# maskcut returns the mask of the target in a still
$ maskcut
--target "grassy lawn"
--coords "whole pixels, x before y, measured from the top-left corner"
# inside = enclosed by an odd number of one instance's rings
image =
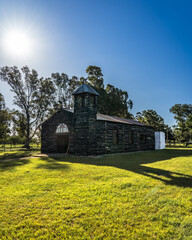
[[[31,156],[33,154],[38,153],[38,151],[34,151],[20,150],[22,151],[18,151],[2,152],[0,154],[0,169],[3,165],[4,165],[6,168],[6,164],[4,164],[3,160],[14,159],[22,158]],[[10,162],[10,166],[12,166],[12,162]],[[2,166],[2,162],[3,164]]]
[[[7,144],[3,145],[5,144],[0,144],[0,153],[11,152],[21,151],[25,151],[25,149],[23,147],[24,144],[19,144],[15,145]],[[30,148],[37,151],[40,151],[40,145],[32,144],[30,144]]]
[[[192,149],[169,149],[161,151],[141,152],[112,155],[94,158],[84,158],[69,156],[58,157],[17,159],[13,161],[7,161],[1,154],[0,167],[0,239],[116,239],[186,239],[192,239]]]

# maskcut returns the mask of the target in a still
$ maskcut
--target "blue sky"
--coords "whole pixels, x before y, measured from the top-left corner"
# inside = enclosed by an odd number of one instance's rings
[[[35,43],[31,50],[33,54],[29,57],[15,58],[5,53],[0,43],[0,66],[10,66],[15,65],[20,67],[26,65],[37,70],[40,76],[48,77],[52,72],[63,72],[69,75],[86,76],[85,70],[88,65],[97,65],[103,70],[105,84],[109,83],[129,92],[130,97],[133,101],[133,114],[141,110],[153,109],[164,118],[166,123],[172,126],[175,122],[173,116],[169,111],[170,107],[177,103],[192,103],[192,96],[191,92],[192,86],[192,27],[192,2],[185,0],[181,1],[173,0],[129,0],[125,1],[101,0],[65,0],[61,1],[57,0],[19,0],[15,1],[7,0],[0,0],[0,37],[6,29],[19,27],[28,31]],[[5,96],[7,106],[13,109],[12,96],[7,85],[1,82],[0,92]]]

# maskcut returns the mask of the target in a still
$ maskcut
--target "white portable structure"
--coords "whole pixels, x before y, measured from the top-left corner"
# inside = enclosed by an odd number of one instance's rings
[[[165,133],[163,132],[155,132],[155,148],[156,150],[165,149]]]

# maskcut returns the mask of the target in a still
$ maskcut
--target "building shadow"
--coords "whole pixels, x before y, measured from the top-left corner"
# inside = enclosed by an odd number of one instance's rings
[[[163,182],[168,185],[173,185],[183,187],[192,187],[192,176],[172,171],[169,171],[161,169],[149,167],[143,166],[141,166],[137,169],[139,170],[131,169],[130,171],[149,177],[154,179],[159,180]]]
[[[69,165],[65,163],[58,163],[60,162],[56,159],[44,157],[43,157],[40,159],[44,161],[44,163],[40,164],[37,165],[36,169],[40,169],[55,170],[67,170],[69,169]]]
[[[139,174],[146,176],[153,179],[159,180],[163,182],[168,185],[173,185],[181,187],[192,187],[192,175],[183,174],[178,172],[172,171],[156,168],[145,166],[147,164],[153,163],[161,161],[170,160],[177,157],[187,157],[192,156],[192,150],[167,149],[169,150],[154,151],[140,152],[117,154],[113,154],[101,156],[93,157],[77,157],[65,155],[61,156],[55,156],[51,153],[51,159],[57,163],[61,162],[79,163],[91,165],[102,166],[110,166],[130,171]]]
[[[69,170],[70,168],[67,162],[99,166],[108,166],[126,170],[139,174],[143,175],[147,177],[161,181],[168,185],[173,185],[181,187],[192,187],[192,175],[184,174],[180,172],[166,170],[158,168],[146,166],[148,164],[163,161],[167,161],[177,157],[187,157],[192,156],[192,150],[170,149],[165,150],[157,151],[136,152],[117,154],[112,154],[100,156],[88,157],[81,157],[66,155],[57,155],[51,154],[46,157],[40,157],[45,162],[37,165],[36,169],[59,170]],[[11,170],[18,166],[21,166],[29,163],[31,159],[19,158],[13,160],[0,160],[0,172]]]

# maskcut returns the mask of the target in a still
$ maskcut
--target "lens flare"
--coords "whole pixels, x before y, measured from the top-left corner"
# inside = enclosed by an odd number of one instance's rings
[[[31,55],[33,46],[32,47],[33,43],[32,40],[29,34],[23,30],[10,30],[6,32],[5,33],[3,39],[3,47],[5,52],[13,57],[27,57]]]

